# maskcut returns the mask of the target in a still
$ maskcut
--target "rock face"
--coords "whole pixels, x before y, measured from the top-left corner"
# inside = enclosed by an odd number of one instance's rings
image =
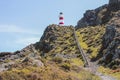
[[[53,25],[48,26],[45,30],[43,35],[40,40],[40,41],[35,44],[36,49],[40,49],[39,50],[44,52],[42,53],[46,53],[50,51],[54,46],[53,47],[50,43],[55,41],[57,39],[57,35],[55,34],[56,28],[57,27],[59,26],[53,24]]]
[[[41,55],[41,56],[45,56],[51,54],[59,54],[64,56],[65,57],[68,55],[64,55],[67,51],[68,49],[69,51],[68,46],[75,46],[74,40],[72,34],[73,36],[73,27],[71,26],[61,26],[63,27],[53,24],[51,25],[49,25],[45,30],[42,37],[41,37],[40,41],[35,44],[34,45],[37,50],[40,51]],[[65,49],[66,51],[66,52],[64,51]],[[74,50],[73,53],[75,53]],[[72,56],[74,56],[73,54]],[[54,52],[51,52],[52,51]]]
[[[84,15],[84,17],[80,20],[78,22],[76,28],[80,28],[90,26],[95,26],[101,24],[102,24],[102,20],[103,16],[102,17],[103,14],[106,10],[108,5],[104,5],[94,10],[87,10]]]
[[[106,32],[103,37],[103,47],[102,51],[103,55],[103,62],[104,62],[106,66],[108,66],[112,68],[115,68],[120,67],[120,26],[116,25],[118,26],[114,25],[109,25],[111,26],[107,26],[106,31]]]
[[[108,27],[107,25],[106,32],[103,37],[103,42],[104,46],[103,44],[103,49],[107,48],[108,45],[109,47],[109,42],[110,44],[113,39],[114,39],[116,31],[116,30],[114,25],[109,25]]]
[[[101,58],[100,63],[101,63],[106,66],[113,68],[115,68],[120,67],[120,0],[109,0],[109,4],[104,5],[94,10],[87,10],[82,19],[78,21],[76,28],[78,29],[81,28],[93,26],[104,25],[106,26],[106,30],[105,33],[102,38],[102,47],[96,58],[97,60]]]
[[[93,10],[89,10],[85,12],[87,13],[84,14],[84,18],[78,22],[79,26],[83,27],[82,26],[84,27],[90,25],[96,25],[96,18],[97,20],[96,12]]]
[[[120,0],[109,0],[109,9],[115,11],[120,10]]]
[[[115,4],[119,2],[120,2],[120,0],[109,0],[109,4],[114,4],[115,2]]]
[[[96,60],[99,60],[100,58],[100,63],[103,64],[103,65],[114,69],[120,67],[120,11],[116,11],[118,12],[115,12],[113,16],[109,21],[110,22],[107,22],[106,26],[106,30],[102,38],[101,37],[102,41],[102,45],[101,49],[98,54],[96,58]]]
[[[109,24],[106,28],[106,32],[103,37],[103,45],[102,43],[103,47],[102,46],[103,50],[102,48],[103,57],[103,61],[107,64],[109,64],[107,66],[114,68],[115,68],[117,67],[115,66],[120,67],[120,22],[119,24],[120,18],[119,12],[120,13],[119,11],[115,16],[116,17],[113,17],[109,23]]]
[[[103,60],[105,63],[109,64],[110,67],[114,66],[112,62],[117,60],[120,59],[120,47],[119,49],[120,45],[120,32],[116,31],[118,30],[118,26],[112,25],[111,25],[106,28],[106,32],[104,36],[103,37],[103,50],[106,50],[102,53],[104,54],[103,57],[104,57]],[[111,62],[111,66],[110,64]]]
[[[119,10],[120,10],[120,0],[109,0],[109,4],[104,5],[94,10],[87,10],[84,15],[82,19],[78,21],[77,26],[76,24],[76,28],[79,28],[91,26],[95,26],[105,24],[107,24],[115,14],[113,13],[116,12]]]

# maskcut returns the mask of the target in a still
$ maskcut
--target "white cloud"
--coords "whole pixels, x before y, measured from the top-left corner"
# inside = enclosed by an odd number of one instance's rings
[[[18,44],[22,45],[26,45],[26,46],[32,43],[34,43],[38,41],[39,41],[40,38],[36,37],[30,37],[32,38],[28,37],[30,38],[23,38],[15,40],[15,43]]]
[[[0,32],[13,33],[20,33],[33,34],[39,34],[37,35],[41,34],[41,33],[34,30],[27,29],[23,28],[13,25],[0,25]]]
[[[20,49],[21,49],[28,45],[32,43],[34,43],[40,40],[40,36],[42,35],[41,32],[36,29],[37,30],[33,29],[34,30],[30,29],[29,29],[13,25],[0,25],[0,34],[4,34],[3,35],[7,33],[7,34],[11,34],[10,35],[10,36],[8,35],[7,37],[7,35],[2,37],[1,35],[2,40],[0,40],[1,44],[0,42],[1,47],[9,48],[7,49],[10,50],[10,49],[12,50],[15,49],[13,50],[17,49],[15,50]],[[10,33],[16,33],[15,34],[12,34]],[[17,33],[19,33],[19,37],[18,34],[16,34]],[[9,37],[11,36],[12,36],[13,37]]]

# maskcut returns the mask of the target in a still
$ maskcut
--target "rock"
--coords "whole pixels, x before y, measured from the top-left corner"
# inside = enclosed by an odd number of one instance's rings
[[[37,67],[41,67],[45,65],[39,60],[33,60],[33,65],[36,65]]]
[[[14,55],[19,54],[21,52],[17,50],[17,51],[14,52]]]
[[[109,0],[109,4],[116,4],[120,2],[120,0]]]
[[[102,16],[104,12],[104,11],[107,7],[109,5],[104,5],[96,9],[92,10],[87,10],[84,15],[82,19],[78,21],[76,28],[81,28],[85,27],[94,26],[102,24]]]
[[[21,62],[25,63],[23,62],[29,62],[27,61],[32,62],[31,58],[27,57]]]
[[[109,5],[108,9],[114,11],[116,11],[120,10],[120,0],[109,0]]]
[[[116,27],[119,27],[120,23],[119,20],[120,22],[120,11],[116,11],[118,12],[115,12],[113,16],[108,23],[110,25],[116,25]],[[119,29],[118,28],[118,30],[119,30]]]
[[[52,49],[52,45],[49,44],[51,43],[44,41],[42,42],[37,42],[35,45],[36,49],[41,50],[39,51],[43,51],[43,53],[47,53],[48,52]]]
[[[103,61],[107,64],[104,65],[108,65],[110,67],[114,66],[114,65],[118,65],[119,64],[115,64],[113,65],[113,61],[115,63],[116,63],[116,59],[120,60],[120,47],[119,49],[120,43],[120,33],[119,29],[120,31],[120,26],[118,22],[118,24],[114,23],[116,24],[112,23],[110,24],[112,25],[107,26],[105,35],[103,37],[103,44],[101,45],[103,45],[102,49],[101,53],[102,52],[104,59],[103,57]],[[119,20],[120,22],[120,19],[116,19]],[[105,52],[102,51],[106,50],[105,51]]]
[[[103,47],[105,50],[108,46],[110,42],[111,44],[111,42],[115,36],[115,31],[116,33],[115,26],[113,25],[109,25],[108,27],[107,25],[106,31],[103,37],[103,45],[104,43]]]
[[[23,59],[22,63],[24,64],[25,62],[25,65],[28,65],[40,67],[44,66],[44,64],[42,63],[43,62],[35,58],[27,57],[24,59]]]
[[[0,55],[0,57],[9,56],[7,55],[12,55],[12,53],[8,52],[1,52]]]
[[[6,63],[0,64],[0,72],[7,70],[11,68],[11,65],[15,64],[15,62],[10,62]]]
[[[102,47],[97,57],[96,58],[97,60],[101,58],[104,64],[109,67],[113,67],[113,61],[115,66],[116,64],[118,67],[118,64],[117,64],[120,59],[120,0],[109,0],[109,3],[98,8],[93,10],[87,10],[82,19],[79,20],[77,24],[76,29],[87,27],[102,25],[108,26],[106,28],[106,30],[104,36],[102,38],[103,42],[102,40]],[[117,58],[117,62],[116,60]]]
[[[109,0],[109,4],[106,4],[96,9],[92,10],[87,10],[82,19],[79,20],[76,26],[76,28],[81,28],[85,27],[94,26],[105,24],[107,24],[114,16],[115,18],[116,13],[115,15],[114,12],[118,12],[120,9],[120,0]]]
[[[84,18],[82,18],[78,23],[79,28],[80,27],[84,27],[92,25],[95,25],[95,22],[97,18],[96,16],[96,12],[93,10],[89,10],[85,12],[87,13],[84,14]]]
[[[53,38],[52,41],[55,39],[56,41],[56,35],[54,33],[56,30],[57,25],[53,24],[51,25],[49,25],[45,30],[42,37],[41,37],[40,41],[42,42],[42,41],[50,39],[52,37]]]
[[[39,50],[44,52],[42,53],[47,53],[48,52],[52,49],[53,49],[54,46],[49,43],[56,41],[55,40],[57,39],[57,35],[54,33],[58,30],[56,29],[57,25],[53,25],[55,24],[48,26],[45,30],[42,37],[41,38],[39,42],[38,42],[34,45],[36,49],[40,49]]]

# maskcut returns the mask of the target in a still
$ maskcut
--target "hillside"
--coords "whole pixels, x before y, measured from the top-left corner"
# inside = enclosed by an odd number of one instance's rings
[[[120,67],[119,62],[120,64],[120,47],[119,49],[120,43],[120,14],[120,1],[118,0],[109,0],[109,4],[107,4],[98,8],[94,10],[90,10],[86,11],[83,18],[80,20],[79,21],[76,27],[76,28],[79,33],[80,30],[81,35],[83,38],[83,42],[85,42],[85,43],[83,46],[81,42],[81,46],[86,47],[87,54],[88,53],[90,53],[90,57],[92,57],[92,60],[100,60],[100,63],[111,68],[115,69]],[[81,29],[82,27],[83,29],[83,30]],[[93,25],[93,29],[92,27]],[[81,39],[80,41],[82,41]]]
[[[97,76],[83,69],[84,63],[84,62],[76,45],[75,38],[74,40],[73,32],[74,28],[71,26],[65,26],[61,27],[53,24],[54,25],[50,25],[46,28],[44,33],[39,42],[32,44],[20,51],[17,51],[13,53],[1,53],[0,55],[2,60],[3,57],[5,59],[0,63],[2,64],[1,69],[0,78],[4,80],[25,80],[23,79],[30,80],[84,80],[82,79],[86,80],[88,79],[93,80],[97,80],[101,79]]]
[[[54,24],[47,26],[42,36],[39,41],[33,44],[31,44],[21,50],[12,53],[10,52],[1,52],[0,55],[0,80],[115,80],[120,79],[120,26],[120,1],[118,0],[109,0],[109,4],[106,4],[96,9],[92,10],[87,10],[82,19],[80,19],[75,27],[73,26],[61,26]]]
[[[79,20],[77,26],[76,24],[77,37],[78,35],[80,45],[82,46],[87,55],[93,63],[94,61],[100,65],[104,66],[104,69],[100,69],[101,71],[108,74],[113,75],[115,76],[120,78],[118,75],[119,75],[120,69],[120,36],[120,14],[120,1],[118,0],[109,0],[109,4],[104,5],[94,10],[89,10],[84,14],[83,18]],[[113,74],[112,73],[113,71]]]

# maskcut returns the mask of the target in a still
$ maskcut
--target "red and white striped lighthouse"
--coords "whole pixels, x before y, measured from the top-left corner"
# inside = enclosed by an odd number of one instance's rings
[[[62,12],[60,12],[59,17],[59,26],[64,26],[64,16]]]

